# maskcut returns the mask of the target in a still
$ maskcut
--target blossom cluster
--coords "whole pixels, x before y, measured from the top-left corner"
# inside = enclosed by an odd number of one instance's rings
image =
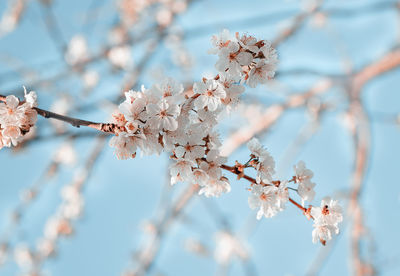
[[[251,152],[249,160],[243,165],[236,161],[236,165],[232,167],[225,165],[227,158],[220,155],[221,141],[216,128],[223,111],[228,111],[236,105],[245,89],[245,85],[252,87],[264,83],[274,76],[277,60],[276,52],[268,41],[260,40],[246,34],[241,36],[237,33],[233,37],[226,29],[220,34],[212,37],[213,48],[208,52],[219,56],[216,66],[218,73],[214,78],[204,78],[187,89],[171,77],[146,89],[143,85],[140,91],[125,91],[125,100],[120,104],[117,112],[113,116],[112,130],[114,134],[109,143],[118,159],[134,158],[138,149],[145,155],[169,152],[173,162],[169,168],[171,185],[182,181],[200,186],[199,194],[217,197],[230,191],[231,187],[228,179],[222,172],[223,168],[244,178],[244,169],[253,168],[256,172],[256,178],[245,177],[251,184],[248,202],[251,209],[258,209],[257,219],[273,217],[283,210],[289,201],[301,209],[308,218],[314,220],[313,242],[319,241],[324,244],[339,232],[338,224],[342,221],[342,210],[337,201],[327,197],[323,199],[320,207],[304,207],[305,202],[311,202],[315,196],[315,183],[311,181],[313,173],[301,160],[294,168],[294,176],[288,180],[276,180],[275,175],[275,161],[269,152],[254,138],[247,144]],[[37,104],[35,92],[25,92],[25,99],[22,103],[14,96],[0,97],[0,147],[16,145],[21,139],[35,124],[37,117]],[[53,218],[47,223],[44,237],[39,246],[42,255],[47,256],[54,252],[55,240],[61,235],[68,235],[72,233],[71,221],[82,213],[83,201],[78,186],[71,185],[63,190],[63,204]],[[289,191],[296,191],[301,200],[301,205],[290,197]]]
[[[16,96],[12,95],[5,97],[4,101],[0,101],[0,149],[4,147],[16,146],[21,140],[24,135],[29,132],[34,125],[37,119],[37,111],[33,108],[37,106],[37,98],[36,93],[32,91],[27,94],[25,90],[25,100],[21,103]]]
[[[212,41],[214,48],[208,51],[211,54],[217,54],[219,59],[215,66],[219,72],[226,72],[230,80],[239,81],[242,83],[246,83],[251,87],[256,87],[259,83],[263,84],[268,80],[274,77],[277,61],[277,55],[276,50],[272,47],[270,42],[265,40],[258,41],[254,36],[245,35],[240,36],[237,32],[234,38],[230,35],[228,30],[223,30],[220,35],[216,35],[212,37]]]
[[[342,209],[338,202],[339,201],[334,200],[329,197],[325,197],[322,201],[320,207],[311,207],[311,215],[314,219],[314,229],[312,233],[312,238],[314,243],[320,242],[325,245],[326,241],[330,240],[332,238],[332,234],[339,234],[339,229],[338,224],[343,220]]]
[[[261,219],[264,216],[268,218],[272,217],[284,209],[286,204],[289,200],[289,190],[295,190],[301,199],[304,212],[306,216],[314,220],[314,229],[312,233],[312,239],[314,243],[318,241],[325,245],[326,241],[332,239],[332,234],[339,234],[338,223],[342,222],[342,210],[337,201],[327,197],[322,200],[321,207],[315,207],[310,205],[307,209],[303,207],[305,201],[311,202],[315,197],[314,184],[311,180],[313,173],[310,169],[308,169],[303,161],[299,161],[294,167],[295,174],[291,180],[276,180],[272,177],[275,171],[275,163],[269,152],[262,146],[255,137],[247,144],[251,152],[250,159],[245,165],[238,164],[235,166],[243,171],[246,167],[251,167],[255,169],[257,174],[256,182],[252,184],[250,189],[251,194],[248,200],[250,208],[254,209],[258,209],[257,215],[257,219]],[[297,189],[288,186],[290,182],[297,184]]]
[[[219,149],[221,141],[215,128],[222,111],[232,108],[238,101],[239,97],[244,91],[244,84],[251,86],[263,83],[274,75],[277,59],[276,53],[268,41],[257,39],[251,36],[237,34],[231,37],[228,31],[224,30],[221,34],[212,38],[213,47],[210,52],[218,54],[219,58],[216,67],[220,73],[213,78],[204,78],[199,82],[194,83],[192,89],[185,91],[182,85],[169,78],[147,89],[142,87],[141,91],[129,91],[125,93],[125,100],[119,107],[119,112],[113,115],[118,126],[116,136],[111,139],[110,146],[115,147],[115,153],[119,159],[135,158],[137,147],[145,154],[159,154],[164,150],[172,153],[171,158],[176,161],[170,166],[171,184],[181,181],[201,185],[199,193],[208,196],[219,196],[223,193],[230,191],[230,185],[228,180],[222,173],[221,165],[225,163],[227,159],[220,155]]]

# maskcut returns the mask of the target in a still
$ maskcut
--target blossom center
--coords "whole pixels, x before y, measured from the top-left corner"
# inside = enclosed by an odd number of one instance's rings
[[[161,110],[160,113],[160,117],[163,117],[161,118],[168,116],[167,111],[165,110]]]
[[[322,210],[322,214],[325,215],[329,215],[330,211],[329,213],[329,206],[327,205],[325,205]]]
[[[266,201],[267,199],[267,195],[263,193],[259,196],[261,200]]]
[[[214,96],[214,90],[207,90],[206,95],[210,97]]]

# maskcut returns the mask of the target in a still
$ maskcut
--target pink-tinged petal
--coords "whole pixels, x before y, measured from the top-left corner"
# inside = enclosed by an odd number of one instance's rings
[[[174,131],[178,128],[178,124],[176,120],[172,117],[167,116],[161,119],[162,124],[162,128],[170,131]]]
[[[184,147],[180,146],[179,146],[177,147],[176,147],[174,151],[176,156],[179,158],[183,158],[184,154],[185,154],[185,150]]]
[[[207,104],[207,96],[203,95],[200,95],[199,97],[195,99],[194,104],[196,108],[196,109],[200,110],[198,109],[203,109]]]
[[[247,52],[242,52],[238,54],[237,58],[236,58],[240,65],[242,66],[246,66],[250,64],[252,62],[253,58],[252,54],[251,54]]]
[[[176,116],[175,117],[179,115],[180,113],[180,107],[178,105],[174,104],[172,104],[172,106],[171,104],[167,110],[167,113],[172,116]]]
[[[206,91],[206,85],[202,82],[196,82],[193,86],[193,90],[195,93],[202,94]]]
[[[13,95],[10,95],[6,97],[6,103],[9,108],[13,108],[14,109],[18,106],[19,102],[18,98]]]
[[[148,104],[146,107],[147,112],[150,116],[154,116],[158,114],[160,111],[160,107],[158,105],[154,104]]]

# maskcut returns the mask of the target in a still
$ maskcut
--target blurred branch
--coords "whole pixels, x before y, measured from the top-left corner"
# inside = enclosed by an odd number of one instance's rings
[[[307,100],[317,95],[325,92],[332,87],[333,83],[330,79],[323,79],[319,81],[311,88],[307,91],[289,96],[285,102],[281,104],[270,105],[263,113],[261,117],[250,120],[250,124],[239,129],[227,138],[225,140],[221,148],[221,155],[228,156],[238,148],[256,135],[268,129],[273,125],[281,118],[285,111],[289,109],[303,107],[307,102]]]
[[[64,39],[60,28],[58,22],[57,18],[54,14],[53,7],[53,2],[51,1],[38,1],[41,3],[41,7],[42,13],[43,14],[42,18],[45,23],[46,29],[49,35],[49,36],[54,44],[58,49],[61,56],[62,60],[64,60],[64,54],[67,48],[67,44]]]
[[[169,212],[162,218],[160,222],[155,225],[154,230],[155,232],[150,242],[143,248],[138,252],[140,252],[138,258],[139,265],[132,274],[129,273],[129,272],[124,275],[135,275],[135,276],[144,275],[150,272],[154,264],[156,258],[159,253],[159,249],[161,245],[164,236],[167,232],[170,226],[174,221],[181,213],[188,204],[189,202],[198,191],[199,189],[199,185],[195,184],[196,185],[190,184],[188,186],[182,193],[171,207]]]

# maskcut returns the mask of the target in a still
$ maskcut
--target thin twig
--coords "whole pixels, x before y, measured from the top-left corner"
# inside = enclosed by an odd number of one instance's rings
[[[115,132],[118,128],[117,124],[111,123],[98,123],[90,121],[80,119],[67,116],[56,113],[36,107],[31,108],[35,110],[36,110],[38,115],[39,115],[47,119],[50,118],[66,122],[73,126],[78,128],[82,126],[84,126],[92,128],[106,133],[115,133]],[[0,101],[5,102],[6,100],[6,96],[0,95]]]

